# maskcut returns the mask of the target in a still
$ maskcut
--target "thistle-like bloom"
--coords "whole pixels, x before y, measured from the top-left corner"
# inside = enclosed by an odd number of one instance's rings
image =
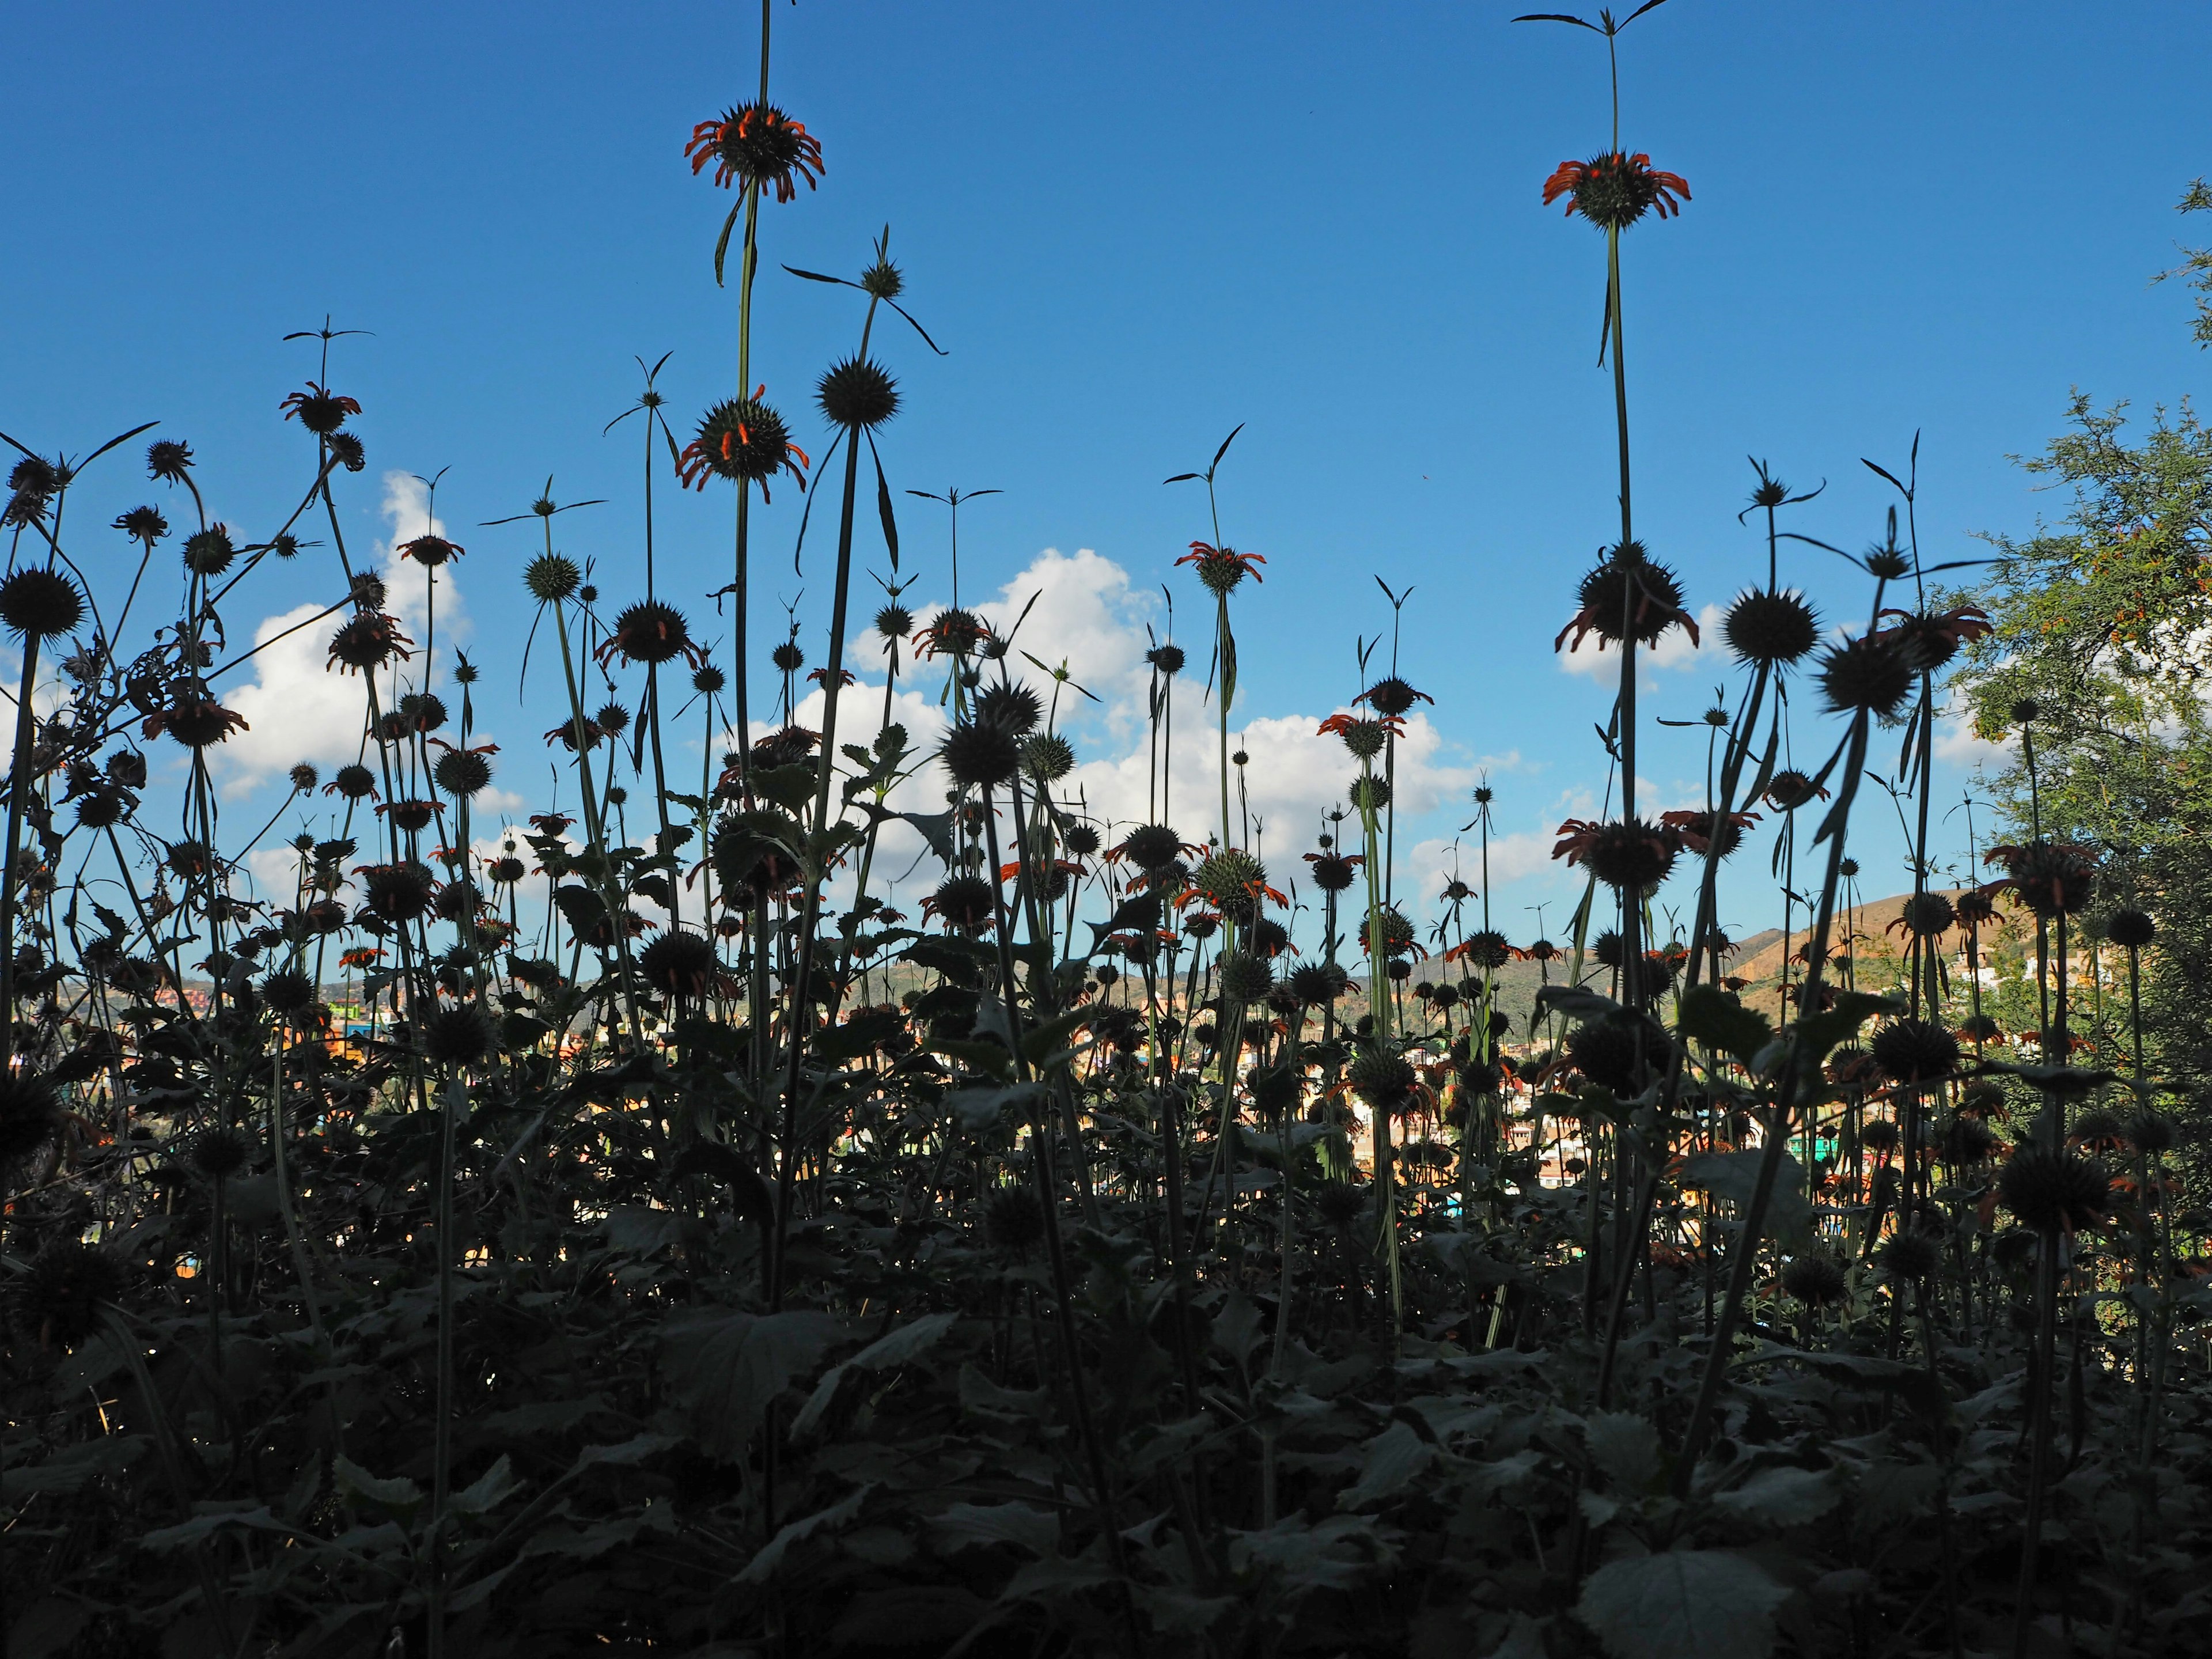
[[[1364,702],[1383,717],[1401,717],[1410,714],[1415,702],[1434,703],[1434,698],[1417,690],[1403,679],[1393,675],[1378,681],[1353,700],[1355,703]]]
[[[231,731],[249,729],[248,722],[240,715],[221,706],[204,686],[191,682],[178,688],[171,702],[147,716],[141,730],[149,741],[165,732],[185,747],[198,750],[226,741]]]
[[[594,657],[603,665],[618,653],[629,662],[658,665],[681,655],[696,668],[706,663],[705,653],[690,638],[687,622],[679,611],[662,601],[647,600],[631,605],[618,614],[608,639],[598,649]]]
[[[1877,635],[1899,644],[1916,666],[1924,672],[1945,666],[1963,646],[1994,633],[1994,623],[1981,607],[1964,604],[1942,612],[1917,615],[1897,610],[1884,610],[1880,615],[1895,620]]]
[[[781,471],[788,470],[803,489],[810,458],[793,442],[781,415],[763,401],[765,387],[761,386],[750,398],[734,398],[715,404],[701,419],[695,439],[682,452],[677,463],[679,475],[686,487],[704,489],[708,477],[720,477],[741,483],[757,483],[769,501],[769,483]]]
[[[1985,860],[2008,871],[2005,878],[1982,886],[1979,892],[1990,897],[2007,891],[2035,914],[2045,917],[2077,914],[2087,908],[2094,896],[2097,872],[2097,854],[2088,848],[2071,843],[2039,841],[2022,846],[1999,846],[1986,850]]]
[[[1656,207],[1662,219],[1679,213],[1678,195],[1684,202],[1692,198],[1688,185],[1680,175],[1652,168],[1648,154],[1601,153],[1588,161],[1564,161],[1545,183],[1542,201],[1547,206],[1565,194],[1569,199],[1565,212],[1570,216],[1578,213],[1601,229],[1626,229]]]
[[[1529,959],[1529,952],[1510,945],[1503,934],[1494,930],[1483,930],[1470,935],[1460,944],[1445,950],[1443,959],[1447,963],[1467,962],[1475,967],[1493,969],[1504,966],[1509,961]]]
[[[1664,563],[1650,558],[1641,541],[1632,540],[1607,550],[1578,586],[1578,610],[1554,640],[1555,652],[1573,635],[1568,651],[1577,650],[1585,636],[1595,632],[1602,644],[1618,645],[1625,629],[1650,648],[1669,627],[1681,625],[1696,644],[1699,642],[1698,626],[1685,608],[1684,594],[1675,573]]]
[[[412,641],[401,631],[397,619],[389,613],[378,611],[364,611],[355,615],[335,631],[330,646],[327,666],[343,665],[347,672],[374,671],[394,656],[403,660],[410,659]]]
[[[915,635],[915,643],[924,656],[933,657],[950,653],[962,658],[974,653],[994,636],[988,623],[975,613],[963,609],[951,609],[940,612],[932,623]]]
[[[412,560],[429,568],[435,568],[463,555],[466,550],[434,533],[428,533],[401,544],[397,550],[400,557]]]
[[[1661,816],[1662,824],[1676,831],[1690,851],[1700,858],[1705,856],[1712,840],[1712,821],[1718,817],[1720,823],[1718,857],[1725,859],[1740,847],[1746,828],[1759,820],[1757,813],[1739,811],[1721,815],[1698,810],[1685,810],[1663,812]]]
[[[1584,865],[1601,882],[1618,890],[1647,890],[1663,881],[1673,867],[1680,843],[1678,830],[1638,818],[1622,821],[1598,822],[1571,818],[1561,824],[1552,857]]]
[[[697,124],[684,149],[696,177],[711,161],[716,164],[716,186],[758,185],[764,194],[772,188],[779,203],[795,199],[795,182],[802,179],[811,190],[825,171],[819,141],[775,105],[751,102],[729,110],[721,118]]]
[[[1370,720],[1347,712],[1332,715],[1319,726],[1317,735],[1336,735],[1343,740],[1347,750],[1357,758],[1370,759],[1381,753],[1389,738],[1404,735],[1404,720],[1395,714]]]
[[[337,431],[349,416],[361,414],[361,404],[352,398],[336,394],[317,383],[308,382],[305,390],[290,394],[281,402],[287,420],[297,418],[307,430],[325,438]]]
[[[1193,541],[1188,553],[1176,562],[1177,566],[1194,565],[1203,586],[1218,597],[1226,598],[1249,574],[1255,581],[1264,580],[1255,567],[1267,563],[1264,556],[1238,552],[1228,547],[1216,547],[1201,541]]]

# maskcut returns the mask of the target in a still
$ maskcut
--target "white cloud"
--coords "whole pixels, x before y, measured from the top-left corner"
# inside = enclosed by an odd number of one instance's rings
[[[2017,736],[2009,731],[1997,742],[1988,741],[1975,731],[1972,716],[1962,701],[1954,698],[1943,708],[1935,725],[1933,750],[1935,757],[1944,763],[1976,769],[2008,767],[2016,751]]]
[[[1724,615],[1720,606],[1708,603],[1698,617],[1699,639],[1693,642],[1687,629],[1679,626],[1669,628],[1653,647],[1638,647],[1638,667],[1654,672],[1687,670],[1700,666],[1719,648],[1718,631]],[[1574,649],[1562,649],[1557,659],[1568,673],[1586,675],[1604,684],[1616,684],[1620,674],[1619,654],[1613,647],[1590,634]],[[1655,679],[1639,684],[1656,684]]]
[[[329,640],[344,619],[344,611],[310,623],[325,606],[311,603],[263,620],[255,629],[252,682],[228,686],[222,700],[249,724],[214,752],[222,770],[224,795],[241,797],[302,760],[326,766],[352,760],[359,750],[367,702],[361,678],[328,666]],[[402,682],[410,689],[426,684],[432,621],[439,663],[449,662],[453,646],[467,639],[471,625],[449,563],[435,574],[434,618],[432,572],[396,553],[399,544],[425,533],[444,534],[444,524],[430,516],[427,489],[415,476],[395,471],[385,474],[382,510],[392,532],[375,544],[376,568],[388,587],[387,605],[417,644],[412,659],[401,666]]]

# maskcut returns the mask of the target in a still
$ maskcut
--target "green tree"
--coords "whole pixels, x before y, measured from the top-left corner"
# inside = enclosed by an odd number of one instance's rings
[[[2033,703],[2034,791],[2021,747],[1999,782],[2009,833],[2092,843],[2104,860],[2093,919],[2125,903],[2150,911],[2160,930],[2144,962],[2144,1024],[2152,1076],[2185,1088],[2201,1107],[2212,1084],[2212,1022],[2204,1016],[2204,987],[2212,981],[2212,436],[2188,405],[2155,410],[2148,429],[2129,430],[2124,402],[2100,409],[2077,391],[2069,406],[2069,428],[2023,466],[2071,496],[2065,517],[2026,538],[1991,538],[1999,556],[1977,598],[1990,612],[1996,632],[1971,647],[1954,679],[1984,738],[2019,731],[2024,703]],[[2212,250],[2187,250],[2182,274],[2199,293],[2197,338],[2212,347]],[[2184,213],[2212,210],[2212,193],[2198,180],[2179,204]]]

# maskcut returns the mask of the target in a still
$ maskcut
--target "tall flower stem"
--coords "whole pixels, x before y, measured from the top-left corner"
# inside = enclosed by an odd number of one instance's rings
[[[15,984],[17,867],[27,798],[32,782],[30,761],[34,729],[33,701],[40,636],[33,633],[23,637],[23,663],[19,684],[6,824],[5,865],[0,867],[0,1074],[4,1074],[13,1062],[15,1009]],[[179,981],[179,1001],[185,1001]]]

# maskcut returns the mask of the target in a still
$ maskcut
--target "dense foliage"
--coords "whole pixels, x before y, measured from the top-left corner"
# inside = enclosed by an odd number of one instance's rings
[[[680,450],[649,379],[639,410],[684,482],[735,487],[737,642],[725,668],[654,580],[648,486],[641,594],[618,602],[556,547],[557,499],[519,516],[563,797],[509,837],[471,821],[501,760],[480,738],[474,670],[404,633],[382,582],[349,554],[337,495],[367,457],[329,368],[282,404],[305,475],[297,510],[257,541],[211,520],[190,447],[165,436],[143,453],[163,498],[94,530],[69,507],[145,428],[76,461],[17,447],[0,617],[20,651],[0,936],[8,1017],[0,1092],[0,1451],[10,1655],[1398,1654],[1753,1659],[1768,1653],[2193,1652],[2212,1597],[2205,1216],[2186,1206],[2203,954],[2203,501],[2212,451],[2185,417],[2131,452],[2092,413],[2048,463],[2084,491],[2070,529],[2006,550],[1987,614],[1923,592],[1911,468],[1840,641],[1778,576],[1790,489],[1758,468],[1770,559],[1725,614],[1738,688],[1708,719],[1714,759],[1703,807],[1650,815],[1636,803],[1637,653],[1692,621],[1679,576],[1636,538],[1631,506],[1622,237],[1691,200],[1688,183],[1615,146],[1545,185],[1602,240],[1620,532],[1560,606],[1619,656],[1607,817],[1562,825],[1557,856],[1588,880],[1566,941],[1513,945],[1456,878],[1429,951],[1393,887],[1396,748],[1421,693],[1392,664],[1322,727],[1345,745],[1344,803],[1297,870],[1314,902],[1294,913],[1236,808],[1237,605],[1267,562],[1223,543],[1213,454],[1187,567],[1211,611],[1212,727],[1176,731],[1182,646],[1152,652],[1152,756],[1203,743],[1219,772],[1197,829],[1093,820],[1068,793],[1064,679],[971,611],[907,612],[886,460],[902,394],[873,331],[906,295],[885,238],[856,279],[859,344],[821,377],[818,463],[758,391],[714,405]],[[257,898],[209,767],[235,729],[226,618],[319,519],[334,603],[310,623],[362,691],[360,757],[327,781],[303,764],[284,805],[328,817],[292,843],[291,891]],[[750,495],[808,473],[836,538],[819,726],[798,722],[799,630],[762,665],[744,647]],[[1938,885],[1928,798],[1940,690],[1958,662],[1989,728],[2025,732],[2016,832],[1972,883]],[[692,170],[736,192],[713,263],[737,240],[744,394],[762,211],[822,173],[823,143],[766,97],[695,129]],[[933,747],[842,691],[870,483],[890,570],[884,662],[943,690],[951,727]],[[1897,741],[1914,890],[1861,933],[1850,840],[1876,750]],[[1759,975],[1716,921],[1763,820],[1787,926]],[[919,833],[939,873],[915,916],[884,902],[886,827]],[[671,769],[681,716],[711,738],[696,787]],[[431,576],[465,550],[432,532],[401,550]],[[944,811],[895,807],[914,778],[947,787]]]

